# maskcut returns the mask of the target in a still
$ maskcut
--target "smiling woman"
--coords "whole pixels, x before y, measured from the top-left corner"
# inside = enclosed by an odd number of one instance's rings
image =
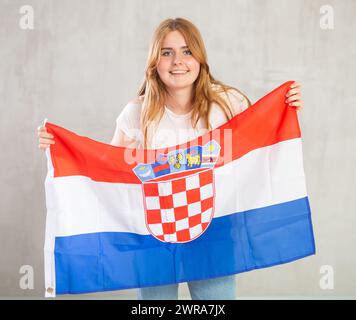
[[[152,146],[152,140],[159,127],[159,123],[166,118],[165,113],[167,109],[171,111],[170,116],[177,116],[190,114],[189,119],[191,129],[197,131],[199,136],[205,130],[213,129],[210,113],[222,113],[223,122],[215,124],[219,125],[226,121],[236,114],[227,96],[229,90],[235,90],[233,88],[218,81],[210,74],[205,46],[199,30],[189,21],[181,18],[167,19],[160,24],[154,34],[148,56],[145,80],[138,93],[145,97],[140,118],[143,137],[143,146],[148,147]],[[241,103],[245,107],[249,106],[249,101],[242,93],[235,89],[236,94],[240,102],[237,109],[241,110]],[[148,123],[156,123],[157,125],[148,125]],[[225,96],[220,95],[225,92]]]
[[[200,32],[190,21],[180,18],[164,20],[155,31],[149,50],[144,80],[138,92],[138,97],[128,103],[118,118],[115,134],[111,143],[115,145],[135,146],[147,148],[160,148],[187,142],[224,123],[235,115],[245,110],[250,104],[248,98],[238,90],[219,81],[214,79],[209,70],[206,51]],[[193,299],[235,299],[236,291],[236,284],[234,275],[211,279],[187,282]],[[177,299],[178,293],[178,284],[162,286],[139,288],[138,293],[138,299]],[[150,171],[143,173],[149,175]]]
[[[247,108],[250,104],[249,100],[242,92],[215,79],[210,73],[205,46],[199,31],[190,21],[180,18],[164,20],[155,31],[149,50],[144,80],[138,92],[140,98],[128,103],[118,118],[116,131],[111,144],[118,145],[133,145],[148,148],[158,148],[188,141],[222,124]]]

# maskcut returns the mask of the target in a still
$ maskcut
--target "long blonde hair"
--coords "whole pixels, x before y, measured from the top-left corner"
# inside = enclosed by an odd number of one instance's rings
[[[210,129],[209,118],[212,103],[216,103],[223,111],[227,119],[231,119],[233,115],[229,106],[219,93],[231,90],[235,90],[246,98],[249,105],[251,104],[248,98],[240,91],[217,80],[211,75],[207,61],[207,55],[204,43],[200,33],[196,26],[186,19],[180,18],[175,19],[167,19],[162,22],[155,31],[150,46],[146,66],[145,74],[143,82],[138,92],[138,96],[143,96],[143,107],[141,117],[141,128],[143,136],[144,147],[147,148],[154,129],[152,124],[157,124],[163,116],[166,97],[168,93],[164,84],[160,78],[157,71],[157,66],[160,56],[163,41],[166,35],[172,31],[179,31],[183,36],[192,55],[200,64],[200,71],[198,76],[194,83],[192,112],[191,121],[194,129],[201,117],[206,128]],[[213,90],[213,85],[218,88]]]

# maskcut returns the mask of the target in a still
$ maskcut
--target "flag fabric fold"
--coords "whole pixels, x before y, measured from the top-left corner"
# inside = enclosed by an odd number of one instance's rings
[[[58,294],[74,294],[156,286],[230,275],[290,262],[316,253],[311,216],[304,175],[301,134],[296,109],[285,105],[285,95],[291,82],[286,82],[223,125],[185,144],[157,150],[143,150],[111,146],[76,134],[46,121],[47,132],[53,134],[56,143],[46,150],[48,169],[45,185],[47,212],[45,248],[45,273],[46,297],[52,297]]]

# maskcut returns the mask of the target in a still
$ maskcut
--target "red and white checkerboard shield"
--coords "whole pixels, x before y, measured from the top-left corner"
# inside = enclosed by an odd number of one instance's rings
[[[152,235],[161,241],[168,242],[179,243],[192,241],[202,235],[209,225],[212,219],[214,211],[214,202],[215,194],[213,169],[209,168],[193,173],[184,172],[188,175],[171,178],[165,176],[165,180],[153,181],[144,182],[142,185],[147,228]]]

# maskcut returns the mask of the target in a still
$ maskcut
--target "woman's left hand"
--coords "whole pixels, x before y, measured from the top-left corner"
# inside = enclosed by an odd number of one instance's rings
[[[301,99],[301,84],[297,82],[293,82],[295,83],[291,84],[290,88],[286,95],[286,101],[284,102],[288,103],[289,106],[292,106],[298,108],[295,110],[300,111],[303,107],[303,103]]]

